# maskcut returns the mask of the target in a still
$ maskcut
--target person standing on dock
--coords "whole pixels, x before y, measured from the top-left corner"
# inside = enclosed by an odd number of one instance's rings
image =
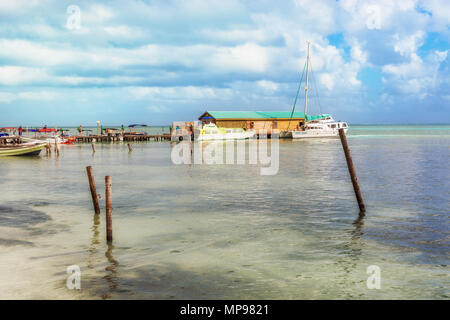
[[[126,133],[125,132],[125,129],[123,123],[121,126],[122,134]]]
[[[79,135],[82,135],[82,126],[80,125],[77,129],[79,133]]]
[[[19,126],[18,130],[19,134],[19,136],[22,136],[23,130],[22,126]]]

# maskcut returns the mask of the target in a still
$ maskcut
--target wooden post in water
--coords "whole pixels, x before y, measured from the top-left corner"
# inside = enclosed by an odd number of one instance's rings
[[[112,195],[111,186],[112,188],[111,176],[105,176],[105,189],[106,197],[105,195],[106,211],[106,225],[107,241],[108,243],[112,242]]]
[[[97,196],[95,181],[93,175],[92,168],[91,166],[87,166],[86,169],[89,181],[90,188],[93,204],[95,212],[95,214],[100,214],[100,209],[98,199],[98,194]]]
[[[95,153],[95,146],[93,142],[92,145],[91,143],[93,153]]]
[[[128,145],[129,152],[132,152],[133,151],[132,147],[130,143],[126,144]]]
[[[56,135],[55,138],[55,155],[58,156],[59,156],[59,147]]]
[[[353,187],[359,207],[361,213],[365,213],[365,206],[362,198],[361,193],[356,174],[348,145],[345,133],[343,128],[339,129],[339,134],[342,146],[345,154],[347,165],[353,186]]]

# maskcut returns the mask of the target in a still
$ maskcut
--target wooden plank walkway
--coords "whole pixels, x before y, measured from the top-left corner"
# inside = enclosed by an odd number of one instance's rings
[[[149,141],[170,141],[170,134],[156,134],[154,135],[123,135],[125,136],[119,135],[103,135],[99,136],[95,135],[85,136],[76,136],[74,140],[78,143],[82,143],[105,142],[117,142],[122,141],[126,142]]]

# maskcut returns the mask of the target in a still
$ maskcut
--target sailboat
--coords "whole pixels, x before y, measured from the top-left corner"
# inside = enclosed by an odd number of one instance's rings
[[[348,129],[347,122],[335,121],[332,116],[328,114],[316,116],[307,116],[308,98],[308,74],[310,67],[310,55],[309,51],[310,47],[310,43],[308,41],[307,46],[306,73],[305,91],[305,95],[304,110],[305,120],[303,124],[290,132],[293,139],[322,138],[339,137],[339,129],[343,128],[346,133]],[[293,107],[295,110],[295,102]]]

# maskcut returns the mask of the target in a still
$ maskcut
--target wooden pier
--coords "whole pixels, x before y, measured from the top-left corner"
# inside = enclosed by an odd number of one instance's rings
[[[120,135],[104,135],[96,136],[98,135],[80,136],[76,136],[74,140],[78,143],[84,143],[105,142],[118,142],[122,141],[127,142],[153,141],[170,141],[171,136],[168,134],[143,135],[125,135],[124,136]]]

